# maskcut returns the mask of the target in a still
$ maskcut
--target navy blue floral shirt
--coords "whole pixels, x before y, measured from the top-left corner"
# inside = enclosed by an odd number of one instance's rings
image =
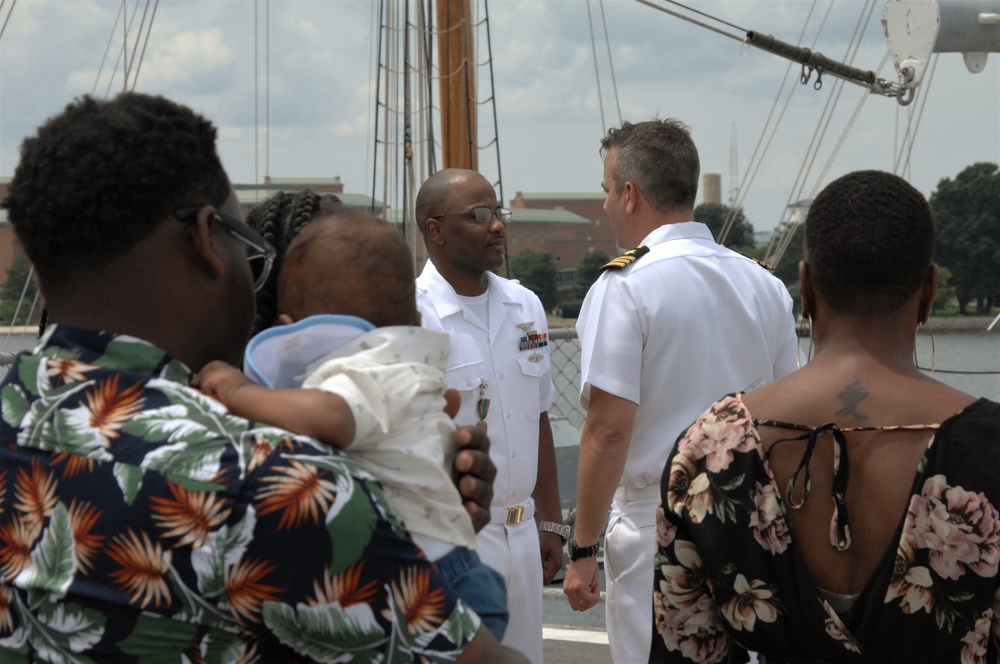
[[[476,632],[480,618],[466,607],[409,538],[374,479],[346,457],[314,441],[232,416],[217,402],[187,386],[192,374],[183,364],[143,340],[61,326],[50,328],[34,352],[20,354],[0,387],[0,661],[312,662],[453,661]]]

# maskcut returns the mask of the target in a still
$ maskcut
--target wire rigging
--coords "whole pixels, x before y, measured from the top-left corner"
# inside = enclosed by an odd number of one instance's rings
[[[599,4],[601,12],[601,17],[605,38],[605,42],[607,53],[614,97],[615,101],[619,125],[622,125],[622,117],[614,65],[610,43],[610,38],[604,8],[604,0],[599,0]]]
[[[792,99],[801,86],[792,85],[779,114],[772,127],[771,122],[786,85],[792,79],[791,74],[795,63],[789,62],[785,73],[758,140],[736,194],[720,236],[720,242],[724,241],[735,220],[737,213],[742,207],[742,203],[754,180],[775,137]],[[819,0],[813,0],[798,39],[799,43],[803,40]],[[821,22],[814,40],[814,44],[829,15],[832,2],[828,7],[827,12]],[[770,134],[764,143],[764,138],[768,131],[771,126]]]
[[[11,5],[6,15],[3,20],[2,26],[0,26],[0,37],[1,39],[6,29],[9,21],[14,9],[16,5],[17,0],[12,0]],[[4,13],[3,12],[3,8],[6,3],[6,0],[2,0],[0,3],[0,14]]]
[[[586,2],[589,31],[592,49],[595,78],[596,82],[598,103],[601,121],[602,135],[607,132],[607,124],[605,118],[598,62],[596,43],[593,26],[590,0]]]

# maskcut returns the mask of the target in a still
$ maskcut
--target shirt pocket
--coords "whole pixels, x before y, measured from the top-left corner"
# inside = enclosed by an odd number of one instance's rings
[[[547,372],[548,355],[543,355],[540,361],[530,361],[530,356],[526,355],[515,358],[520,369],[520,390],[523,396],[525,418],[529,421],[539,421],[541,409],[540,393],[542,376]]]
[[[449,367],[446,373],[446,385],[448,389],[455,389],[459,391],[461,400],[459,411],[455,419],[457,425],[469,425],[477,423],[479,419],[478,407],[479,391],[485,369],[484,364],[480,361]]]

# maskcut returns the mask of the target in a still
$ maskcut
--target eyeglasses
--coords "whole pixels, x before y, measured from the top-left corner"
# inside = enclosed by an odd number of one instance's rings
[[[512,214],[509,208],[498,207],[494,210],[484,206],[480,206],[466,212],[450,213],[431,215],[431,218],[436,218],[452,216],[460,216],[473,217],[478,221],[482,223],[490,223],[494,216],[503,224],[507,224],[511,220]]]
[[[254,292],[259,291],[267,280],[274,262],[276,251],[261,235],[242,220],[221,211],[213,209],[213,214],[217,220],[221,222],[231,234],[245,244],[247,248],[247,258],[254,280]],[[203,206],[181,208],[175,211],[174,215],[182,222],[190,222],[194,221],[199,211],[207,206]]]

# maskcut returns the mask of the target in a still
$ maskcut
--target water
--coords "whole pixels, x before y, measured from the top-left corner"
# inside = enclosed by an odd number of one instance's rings
[[[919,366],[929,371],[933,364],[935,379],[974,396],[987,398],[1000,403],[1000,329],[992,332],[952,332],[936,334],[932,343],[930,335],[917,336],[917,358]],[[553,372],[557,395],[549,417],[555,419],[563,418],[576,428],[581,428],[586,415],[578,403],[580,378],[579,373],[580,350],[578,339],[562,339],[564,331],[554,330],[552,346]],[[809,340],[805,338],[801,342],[803,353],[808,353]],[[560,445],[558,437],[555,444]]]

